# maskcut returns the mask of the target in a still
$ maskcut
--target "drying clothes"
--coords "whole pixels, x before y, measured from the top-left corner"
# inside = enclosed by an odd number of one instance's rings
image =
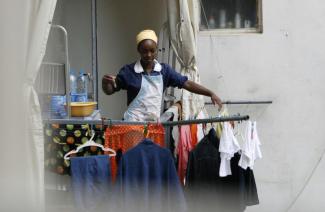
[[[179,142],[177,147],[178,163],[178,173],[179,179],[183,185],[184,183],[185,178],[189,152],[193,149],[192,145],[191,132],[190,125],[183,125],[181,126],[180,127],[180,135]]]
[[[222,134],[223,124],[222,122],[218,122],[212,127],[214,127],[217,133],[217,137],[220,139]],[[219,117],[224,117],[229,116],[228,110],[227,107],[224,107],[221,112],[220,111]],[[232,125],[234,124],[231,121]]]
[[[73,196],[74,194],[76,208],[80,211],[104,211],[101,209],[105,208],[104,204],[106,204],[112,194],[109,193],[112,191],[111,183],[111,179],[109,163],[109,156],[105,155],[99,156],[75,157],[71,157],[71,173]]]
[[[197,124],[192,124],[190,125],[191,137],[191,143],[193,148],[195,147],[198,142],[197,134],[198,126]]]
[[[179,115],[179,107],[175,105],[171,106],[166,112],[170,112],[173,113],[173,117],[172,121],[178,121]],[[178,145],[179,137],[179,128],[177,125],[172,127],[172,134],[171,134],[174,141],[175,147]],[[175,158],[177,153],[175,152],[174,151]],[[176,151],[176,148],[175,149]]]
[[[234,154],[240,150],[240,147],[238,142],[235,136],[234,135],[231,124],[228,122],[224,122],[223,125],[222,133],[220,138],[220,142],[219,149],[221,161],[220,165],[220,169],[219,173],[220,177],[224,177],[232,174],[231,170],[230,161]]]
[[[197,127],[197,137],[198,141],[202,140],[204,136],[203,124],[198,124]],[[200,119],[208,118],[208,116],[206,116],[203,110],[198,114],[199,115],[195,118]]]
[[[188,203],[189,212],[195,211],[214,212],[240,212],[245,210],[246,206],[255,205],[259,203],[255,180],[253,172],[249,168],[245,170],[238,166],[239,154],[235,153],[234,157],[230,161],[232,175],[225,177],[219,177],[219,171],[220,163],[219,142],[215,130],[212,128],[206,136],[197,145],[190,153],[188,164],[185,189]]]
[[[118,153],[120,152],[123,153],[135,146],[144,139],[144,126],[136,125],[114,125],[106,128],[105,137],[105,147],[108,147],[114,150]],[[166,146],[165,145],[164,136],[165,134],[163,125],[153,125],[149,124],[148,127],[148,135],[147,137],[151,139],[156,143],[162,147]],[[112,181],[115,182],[116,175],[117,171],[118,157],[110,157],[111,165]]]
[[[88,129],[88,125],[73,124],[48,124],[48,123],[44,125],[44,161],[45,169],[50,171],[62,175],[71,175],[71,165],[69,160],[64,160],[64,155],[68,152],[75,149],[86,141],[90,139],[90,135],[87,133]],[[86,147],[75,155],[79,157],[94,155],[102,155],[103,153],[102,148],[92,147]],[[95,136],[93,140],[97,143],[102,144],[104,143],[103,135],[105,133],[98,124],[92,127],[95,131]]]
[[[119,165],[117,180],[117,189],[120,193],[121,211],[144,212],[155,211],[159,212],[168,211],[185,211],[186,208],[184,196],[176,171],[171,153],[168,149],[158,146],[149,139],[144,139],[143,141],[133,148],[129,150],[123,155]]]
[[[252,122],[253,121],[247,121],[245,126],[245,130],[243,136],[243,141],[241,158],[240,159],[239,164],[243,169],[247,169],[249,166],[252,170],[254,165],[256,159],[258,159],[262,158],[262,155],[260,147],[261,144],[258,136],[256,124],[256,121]]]

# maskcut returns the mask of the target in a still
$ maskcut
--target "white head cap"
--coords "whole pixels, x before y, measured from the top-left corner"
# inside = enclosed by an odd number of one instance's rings
[[[144,30],[139,33],[138,34],[136,37],[136,42],[138,46],[140,42],[147,39],[153,40],[157,45],[158,39],[156,33],[152,30],[146,29],[148,30]]]

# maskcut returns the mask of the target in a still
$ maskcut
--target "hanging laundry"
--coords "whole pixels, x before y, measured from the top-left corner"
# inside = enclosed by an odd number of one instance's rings
[[[193,149],[192,145],[191,132],[190,125],[183,125],[181,126],[180,127],[180,135],[179,142],[177,147],[178,163],[178,172],[179,180],[180,180],[182,184],[184,184],[188,159],[189,152]]]
[[[220,161],[221,161],[219,150],[219,139],[217,138],[216,131],[212,128],[209,132],[197,145],[190,153],[187,170],[185,188],[188,204],[189,212],[195,212],[199,211],[210,212],[243,212],[247,206],[259,204],[259,202],[254,175],[251,169],[245,170],[238,166],[238,162],[240,157],[238,153],[234,154],[230,161],[232,175],[224,177],[219,176]]]
[[[204,133],[203,124],[198,124],[197,127],[197,137],[198,141],[202,140],[204,136]],[[207,113],[205,110],[204,108],[203,111],[202,109],[196,118],[199,119],[204,119],[209,117],[205,114]]]
[[[223,124],[222,122],[218,122],[213,125],[213,126],[217,133],[217,137],[220,139],[222,134]],[[222,110],[218,116],[219,117],[224,117],[229,116],[228,110],[226,106],[222,109]],[[234,127],[234,123],[232,122],[230,122],[232,127]]]
[[[144,125],[114,125],[106,128],[105,135],[105,147],[109,147],[117,152],[117,157],[110,157],[111,165],[112,181],[115,182],[116,175],[117,171],[118,163],[121,153],[125,153],[128,150],[135,146],[144,139]],[[156,143],[162,147],[166,146],[165,145],[164,137],[165,133],[162,125],[148,125],[148,133],[147,137],[151,139]]]
[[[224,177],[232,174],[231,170],[230,161],[234,154],[240,150],[240,147],[238,142],[235,136],[234,135],[231,124],[228,122],[224,122],[222,126],[222,131],[220,139],[220,144],[219,148],[221,160],[219,173],[220,177]]]
[[[110,192],[112,191],[110,170],[109,161],[109,155],[102,155],[100,156],[74,157],[71,158],[71,172],[72,188],[73,194],[75,201],[75,205],[78,211],[100,211],[107,206],[106,204],[112,195]]]
[[[247,169],[249,166],[252,170],[256,159],[262,158],[262,155],[260,147],[261,144],[258,136],[256,124],[256,121],[252,122],[253,121],[247,121],[245,127],[244,135],[242,136],[243,140],[242,151],[241,157],[239,163],[239,167],[240,165],[243,169]]]
[[[73,124],[44,124],[44,163],[45,169],[56,173],[60,175],[71,175],[71,166],[70,161],[66,160],[63,158],[66,153],[74,149],[86,142],[91,136],[87,133],[89,125]],[[101,155],[105,153],[100,148],[94,147],[87,147],[75,155],[79,157],[94,155]],[[105,132],[101,128],[101,126],[91,126],[95,131],[94,141],[99,144],[103,144],[104,140],[103,136]]]
[[[198,142],[197,134],[198,126],[197,124],[192,124],[190,125],[191,137],[191,141],[192,147],[195,147]]]
[[[178,103],[176,103],[176,104],[170,107],[166,112],[170,112],[173,113],[173,117],[172,121],[178,121],[180,112],[181,110],[181,105]],[[174,141],[174,146],[177,147],[179,139],[179,128],[177,125],[172,127],[172,131],[171,136],[172,134],[172,138]],[[177,152],[176,154],[176,149],[175,147],[174,155],[176,158]]]
[[[123,155],[119,165],[117,179],[117,189],[120,193],[121,211],[144,212],[155,211],[159,212],[172,211],[186,211],[186,206],[184,196],[175,168],[171,152],[167,149],[159,146],[149,139],[144,139],[143,141],[133,148],[129,150]]]

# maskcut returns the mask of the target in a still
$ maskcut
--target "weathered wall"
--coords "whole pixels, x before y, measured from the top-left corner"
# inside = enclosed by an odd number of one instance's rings
[[[325,75],[324,69],[325,49],[324,37],[325,29],[324,16],[325,6],[324,2],[318,0],[304,1],[280,1],[263,1],[263,8],[264,30],[263,34],[251,34],[208,36],[200,35],[198,43],[199,67],[203,84],[208,85],[224,99],[269,99],[274,101],[273,105],[256,107],[256,111],[251,113],[252,117],[258,117],[258,125],[264,158],[256,163],[255,172],[261,204],[250,208],[246,211],[261,211],[265,212],[284,211],[300,191],[319,159],[325,148],[324,124],[322,120],[325,116],[325,87],[324,83]],[[325,203],[321,194],[325,187],[325,176],[324,161],[322,161],[307,187],[291,211],[324,211]]]

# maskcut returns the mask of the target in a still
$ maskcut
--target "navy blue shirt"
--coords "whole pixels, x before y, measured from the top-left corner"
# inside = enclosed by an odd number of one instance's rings
[[[120,89],[127,90],[127,105],[129,105],[137,95],[140,90],[142,81],[142,75],[147,74],[143,69],[140,63],[140,59],[138,61],[131,64],[126,65],[120,69],[119,73],[116,77],[116,86],[115,91],[119,91]],[[163,78],[163,91],[168,87],[175,87],[182,88],[184,84],[188,79],[187,77],[182,75],[178,73],[167,64],[163,63],[159,63],[155,60],[155,66],[153,70],[150,74],[150,76],[156,76],[161,74]]]
[[[129,150],[123,155],[119,164],[117,179],[117,188],[121,196],[120,200],[122,200],[127,208],[122,208],[122,211],[153,211],[157,212],[176,211],[182,212],[186,210],[186,204],[182,188],[175,167],[171,152],[167,149],[159,146],[149,139],[145,139],[133,148]]]

